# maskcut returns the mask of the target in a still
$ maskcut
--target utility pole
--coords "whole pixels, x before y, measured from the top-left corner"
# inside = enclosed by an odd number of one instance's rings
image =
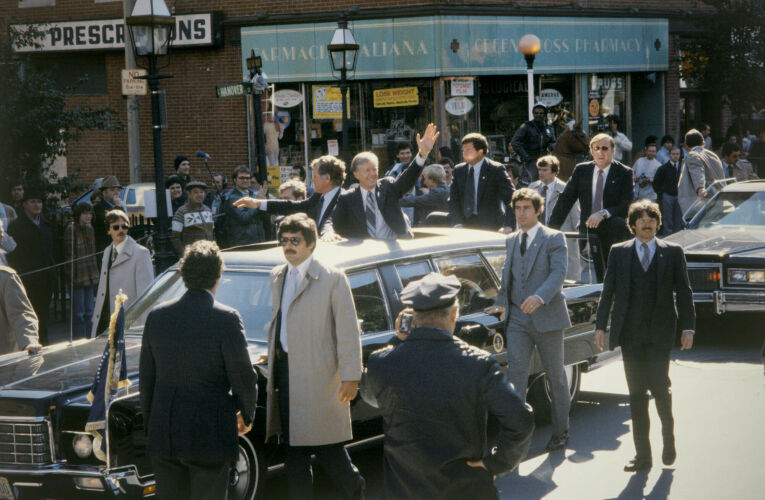
[[[128,151],[129,155],[129,183],[138,183],[142,181],[142,172],[139,127],[138,105],[139,106],[138,96],[134,95],[126,95],[127,115]],[[131,47],[131,43],[125,43],[125,69],[136,69],[135,55]],[[123,8],[124,18],[130,17],[134,6],[134,0],[123,0]]]

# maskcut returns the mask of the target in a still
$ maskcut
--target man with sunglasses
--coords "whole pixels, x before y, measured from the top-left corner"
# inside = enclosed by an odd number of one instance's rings
[[[598,281],[602,281],[610,249],[613,244],[629,238],[626,223],[627,210],[633,198],[634,186],[631,169],[618,161],[614,160],[615,142],[611,136],[603,132],[594,136],[590,142],[590,152],[594,161],[582,163],[576,166],[564,190],[560,195],[549,220],[549,226],[554,229],[560,229],[577,200],[581,209],[579,233],[588,237],[595,270]]]
[[[233,173],[234,187],[227,193],[223,204],[225,216],[225,230],[224,247],[230,247],[262,242],[266,240],[265,223],[271,224],[267,214],[256,209],[234,205],[238,200],[247,197],[256,198],[256,191],[250,188],[252,175],[248,167],[243,165],[235,168]]]
[[[318,236],[315,222],[302,212],[284,217],[277,235],[287,263],[276,267],[271,271],[272,305],[272,320],[270,324],[268,355],[257,362],[268,364],[266,439],[281,432],[286,445],[286,468],[289,498],[304,500],[313,498],[311,459],[313,453],[342,493],[342,498],[352,499],[363,498],[365,481],[352,463],[343,443],[352,439],[350,402],[357,396],[362,367],[359,326],[349,283],[343,272],[327,266],[314,256]]]
[[[112,242],[104,251],[101,267],[101,272],[94,311],[92,337],[104,332],[108,328],[111,315],[114,311],[114,298],[121,291],[128,297],[123,307],[128,308],[151,282],[154,277],[154,273],[151,258],[149,251],[128,235],[129,223],[126,215],[123,211],[115,209],[106,213],[105,219]]]

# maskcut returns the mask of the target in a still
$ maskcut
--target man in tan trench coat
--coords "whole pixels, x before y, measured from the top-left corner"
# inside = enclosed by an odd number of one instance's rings
[[[275,267],[270,274],[273,300],[269,339],[268,395],[266,440],[281,431],[286,443],[286,465],[289,499],[312,499],[311,453],[315,454],[341,491],[344,499],[363,498],[365,482],[352,462],[342,443],[352,439],[350,401],[356,396],[362,371],[360,333],[350,286],[343,272],[325,265],[312,256],[317,240],[316,224],[304,213],[287,216],[279,225],[278,238],[288,264]]]

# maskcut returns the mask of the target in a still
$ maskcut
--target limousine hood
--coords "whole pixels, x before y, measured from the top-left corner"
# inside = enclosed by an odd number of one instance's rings
[[[63,343],[44,348],[40,354],[30,356],[23,352],[0,356],[0,399],[5,391],[38,391],[52,393],[65,393],[78,390],[87,390],[92,384],[108,339],[104,336],[95,339],[77,341],[70,345]],[[128,374],[132,377],[137,375],[140,357],[141,336],[127,335],[125,341]],[[265,343],[250,343],[248,349],[251,359],[255,360],[262,354],[266,354],[267,350]]]
[[[750,257],[760,257],[765,258],[765,230],[760,230],[749,228],[733,228],[729,229],[721,228],[716,228],[712,230],[685,230],[666,237],[666,241],[674,242],[682,246],[687,255],[705,256],[723,258],[738,255]]]

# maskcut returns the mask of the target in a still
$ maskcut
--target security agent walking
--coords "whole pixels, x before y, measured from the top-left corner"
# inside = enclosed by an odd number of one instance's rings
[[[286,216],[278,227],[278,239],[288,263],[274,267],[271,273],[271,285],[273,300],[269,337],[268,357],[258,363],[268,362],[268,393],[266,439],[281,432],[286,444],[286,466],[289,499],[305,500],[313,498],[311,455],[315,454],[323,467],[334,480],[344,499],[363,499],[365,481],[352,463],[343,443],[352,439],[350,401],[356,397],[361,376],[361,347],[359,327],[349,282],[343,272],[324,264],[313,255],[317,240],[316,223],[305,214],[300,213]]]
[[[633,198],[634,183],[631,169],[614,159],[615,143],[611,136],[602,133],[594,136],[590,142],[590,152],[594,161],[581,163],[576,166],[564,190],[559,196],[549,220],[549,227],[556,229],[561,228],[574,204],[578,201],[581,212],[579,228],[580,234],[588,236],[598,282],[603,279],[604,267],[607,263],[610,249],[613,244],[629,238],[625,223],[628,208]]]
[[[514,150],[521,158],[525,166],[525,170],[521,174],[521,178],[528,183],[538,180],[538,175],[536,165],[536,159],[552,151],[556,141],[555,134],[551,126],[546,123],[545,118],[548,109],[541,103],[537,103],[533,108],[533,119],[524,122],[512,137],[511,144]]]
[[[140,398],[147,432],[146,453],[151,457],[157,485],[157,496],[161,499],[226,499],[230,466],[238,458],[238,437],[249,432],[255,415],[257,396],[257,377],[248,354],[244,326],[240,315],[236,310],[215,301],[214,296],[223,268],[222,257],[215,242],[197,241],[186,248],[180,263],[180,272],[187,290],[182,297],[156,306],[147,317],[144,329],[139,370]]]
[[[650,469],[653,464],[649,439],[648,390],[653,396],[662,425],[663,447],[662,460],[665,465],[671,465],[676,457],[669,372],[670,353],[678,325],[682,331],[681,349],[692,348],[695,323],[695,312],[684,253],[680,246],[655,237],[662,220],[658,204],[647,200],[639,200],[630,205],[628,218],[630,230],[636,238],[614,246],[609,261],[597,314],[595,344],[602,350],[605,346],[605,331],[610,314],[611,322],[609,350],[621,345],[624,368],[629,392],[636,457],[623,468],[628,472]]]
[[[571,326],[568,310],[562,289],[566,274],[568,255],[564,234],[538,223],[544,201],[537,192],[529,188],[522,188],[514,194],[512,203],[519,229],[506,239],[507,254],[502,276],[502,286],[495,306],[485,309],[488,314],[500,313],[503,319],[508,312],[506,330],[509,378],[520,395],[525,398],[531,360],[535,346],[539,353],[552,394],[552,435],[546,447],[547,452],[563,448],[567,445],[570,403],[570,397],[564,366],[563,330]]]
[[[420,280],[409,283],[400,294],[401,302],[412,307],[414,328],[408,336],[398,333],[404,341],[376,352],[370,356],[362,385],[362,397],[370,404],[382,410],[385,436],[384,455],[385,497],[391,499],[477,499],[498,498],[492,477],[517,467],[528,448],[534,426],[532,412],[513,389],[497,362],[486,352],[471,346],[453,336],[459,309],[457,298],[461,285],[456,277],[430,273]],[[490,448],[487,442],[487,421],[489,414],[499,422],[497,446]]]

